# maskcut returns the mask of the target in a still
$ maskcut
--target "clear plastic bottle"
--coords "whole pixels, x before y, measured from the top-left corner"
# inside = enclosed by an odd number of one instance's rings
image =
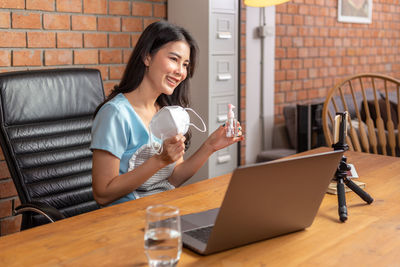
[[[235,137],[239,134],[238,133],[237,119],[235,119],[235,115],[233,111],[233,108],[235,108],[235,106],[231,104],[228,104],[228,112],[227,117],[228,119],[226,123],[226,136],[229,137]]]

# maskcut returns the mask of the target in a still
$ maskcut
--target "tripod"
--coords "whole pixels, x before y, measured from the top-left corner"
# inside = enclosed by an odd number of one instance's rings
[[[337,183],[338,207],[338,210],[340,221],[345,222],[348,216],[345,195],[345,190],[344,185],[348,186],[348,187],[366,202],[370,205],[373,201],[373,198],[347,177],[347,173],[351,168],[347,163],[347,157],[343,155],[335,174],[335,178],[334,179]],[[337,143],[331,146],[336,150],[340,150],[347,151],[349,148],[345,141],[346,132],[347,112],[342,113],[336,113],[336,115],[340,117],[339,139]]]

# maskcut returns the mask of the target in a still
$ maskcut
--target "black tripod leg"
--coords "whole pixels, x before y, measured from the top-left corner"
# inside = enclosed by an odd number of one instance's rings
[[[344,180],[346,185],[359,196],[366,202],[369,204],[370,204],[373,202],[373,198],[366,192],[363,190],[357,185],[352,181],[349,179],[347,178]]]
[[[344,184],[342,179],[338,179],[340,180],[337,182],[338,203],[338,211],[340,219],[340,221],[344,222],[345,221],[347,220],[347,209],[346,204],[345,193]]]

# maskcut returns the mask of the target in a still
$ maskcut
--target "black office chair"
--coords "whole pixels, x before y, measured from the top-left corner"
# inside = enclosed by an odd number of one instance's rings
[[[12,72],[0,74],[0,143],[11,175],[18,193],[21,203],[15,210],[15,214],[22,214],[21,230],[40,225],[94,210],[99,208],[92,195],[91,179],[92,155],[90,150],[92,117],[95,109],[105,99],[100,71],[93,69],[70,69],[54,69]]]

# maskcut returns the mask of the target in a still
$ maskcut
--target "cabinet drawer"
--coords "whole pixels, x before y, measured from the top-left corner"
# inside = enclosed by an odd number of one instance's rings
[[[211,5],[213,10],[227,11],[235,12],[236,8],[236,6],[237,0],[213,0],[215,1],[211,1]]]
[[[210,159],[210,166],[211,176],[209,177],[214,177],[229,173],[233,171],[237,166],[237,144],[235,144],[218,151],[214,153]]]
[[[235,18],[235,14],[219,13],[211,13],[211,34],[210,38],[211,46],[211,54],[234,54],[236,45],[236,33]]]
[[[211,116],[209,124],[210,129],[210,133],[212,132],[218,127],[226,122],[227,118],[228,108],[228,104],[233,104],[236,108],[233,110],[235,114],[235,118],[237,118],[238,111],[237,110],[237,105],[236,96],[234,95],[231,95],[227,96],[211,97],[210,108],[210,114]]]
[[[211,84],[211,95],[228,94],[234,94],[236,90],[237,77],[235,67],[236,69],[236,57],[233,55],[228,55],[224,56],[211,56],[211,66],[210,70]]]

